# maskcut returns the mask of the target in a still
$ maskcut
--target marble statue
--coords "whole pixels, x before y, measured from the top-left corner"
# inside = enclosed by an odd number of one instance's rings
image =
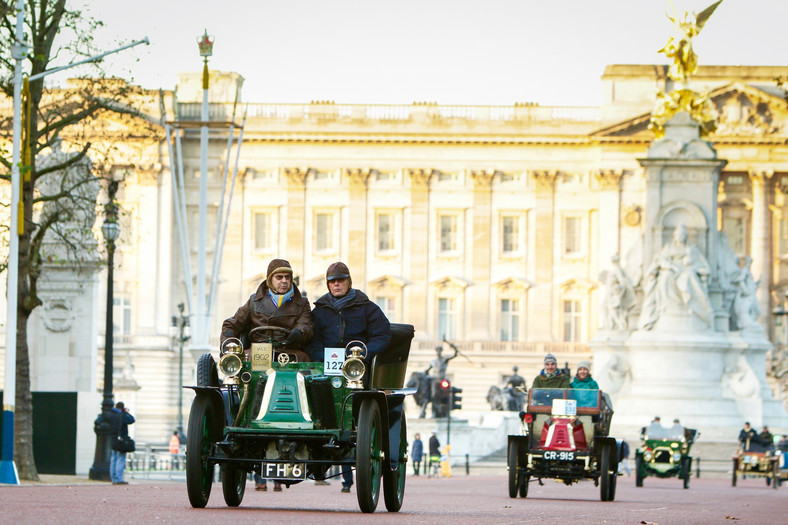
[[[605,294],[603,299],[601,315],[602,319],[602,329],[616,331],[626,331],[628,327],[628,312],[634,305],[634,287],[631,281],[624,271],[620,264],[620,258],[617,253],[611,259],[611,266],[600,273],[600,280],[605,286]]]
[[[688,313],[700,320],[708,327],[712,327],[713,313],[706,287],[711,270],[708,262],[698,248],[688,243],[688,234],[685,226],[681,224],[675,229],[671,243],[665,245],[649,267],[644,290],[644,299],[638,326],[642,330],[652,330],[662,314],[668,312],[680,314]]]
[[[752,257],[748,255],[744,257],[744,263],[737,274],[732,281],[736,288],[736,294],[733,303],[733,311],[737,328],[741,330],[749,328],[761,328],[757,321],[761,313],[760,306],[756,296],[757,291],[760,281],[755,281],[751,272]]]

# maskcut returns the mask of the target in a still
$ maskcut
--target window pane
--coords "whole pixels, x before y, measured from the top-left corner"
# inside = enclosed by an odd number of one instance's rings
[[[744,220],[743,218],[727,217],[723,221],[723,229],[728,239],[731,249],[738,255],[745,255],[745,243]]]
[[[447,298],[440,298],[438,301],[438,338],[454,339],[455,335],[455,325],[456,321],[455,300]]]
[[[332,240],[333,218],[331,214],[319,213],[316,216],[316,248],[319,251],[332,249]]]
[[[508,299],[501,300],[501,341],[517,341],[519,336],[519,301]]]
[[[395,315],[395,302],[393,298],[389,297],[377,297],[374,302],[379,306],[390,322],[396,322]]]
[[[519,233],[518,217],[503,217],[503,222],[502,226],[503,232],[503,252],[506,253],[517,252],[519,248],[519,241],[518,237]]]
[[[569,342],[579,342],[581,339],[581,307],[579,301],[568,300],[563,302],[563,318],[564,316],[563,323],[564,327],[563,340]]]
[[[377,229],[378,233],[378,251],[388,251],[394,249],[393,236],[393,216],[388,214],[380,214],[378,217],[378,225]]]
[[[580,242],[580,233],[581,219],[576,217],[566,217],[564,225],[565,245],[564,254],[575,254],[580,252],[581,243]]]
[[[272,247],[271,228],[271,213],[255,213],[254,218],[254,249],[264,249]]]
[[[454,216],[444,215],[440,217],[440,248],[441,252],[449,252],[457,250],[456,240],[457,224],[457,218]]]

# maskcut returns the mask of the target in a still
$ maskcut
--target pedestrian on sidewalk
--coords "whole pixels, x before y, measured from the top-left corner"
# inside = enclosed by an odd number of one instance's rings
[[[419,475],[423,453],[423,443],[420,438],[420,433],[415,433],[414,440],[411,446],[411,455],[413,462],[414,475],[417,476]]]
[[[630,449],[628,443],[624,440],[622,440],[621,447],[621,460],[618,467],[618,471],[619,475],[623,475],[625,471],[628,478],[631,474],[630,470],[628,466],[628,458],[630,453]]]

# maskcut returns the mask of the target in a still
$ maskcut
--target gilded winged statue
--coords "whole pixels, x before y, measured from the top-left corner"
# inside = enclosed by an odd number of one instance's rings
[[[670,4],[674,15],[667,14],[668,19],[672,22],[676,29],[676,35],[670,38],[667,43],[659,52],[664,54],[669,58],[673,59],[673,63],[670,67],[668,73],[673,80],[685,82],[689,76],[697,72],[698,58],[692,47],[692,39],[698,35],[722,0],[716,2],[697,14],[691,14],[685,11],[680,19],[674,4],[671,0]]]

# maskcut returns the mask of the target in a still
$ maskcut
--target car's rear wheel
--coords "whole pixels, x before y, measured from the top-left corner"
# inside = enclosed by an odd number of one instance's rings
[[[683,481],[683,488],[688,489],[690,484],[691,464],[691,457],[683,457],[682,460],[682,467],[681,469]]]
[[[520,478],[518,464],[518,459],[519,443],[515,440],[510,440],[508,447],[508,458],[509,480],[509,498],[516,498],[518,494],[518,482]]]
[[[732,486],[735,487],[737,483],[737,481],[738,459],[733,459],[732,478]]]
[[[244,496],[246,484],[246,472],[241,469],[225,465],[222,469],[222,484],[224,499],[226,504],[231,507],[236,507],[240,505]]]
[[[201,355],[198,361],[197,372],[197,385],[202,386],[219,387],[220,383],[218,377],[217,366],[213,357],[209,352]]]
[[[618,473],[618,463],[612,460],[611,470],[609,482],[608,493],[608,501],[614,501],[615,499],[616,490]],[[615,457],[615,447],[610,453]]]
[[[379,499],[381,468],[381,434],[382,430],[380,408],[374,399],[368,398],[362,402],[359,413],[357,437],[356,460],[357,498],[361,512],[370,513],[375,511]]]
[[[383,476],[384,500],[386,508],[389,512],[398,512],[402,505],[404,497],[407,465],[407,436],[406,419],[403,411],[400,420],[400,443],[399,450],[395,452],[398,454],[398,466],[396,470],[384,469]]]
[[[524,474],[520,476],[519,494],[521,498],[525,498],[527,497],[530,479],[530,476]]]
[[[610,474],[611,464],[611,457],[612,447],[607,446],[603,446],[601,452],[599,473],[600,479],[600,495],[601,501],[610,501],[610,488],[611,478]]]
[[[213,471],[214,463],[208,459],[210,448],[215,439],[216,418],[213,407],[209,399],[203,396],[198,396],[193,401],[189,417],[186,458],[186,470],[187,492],[191,505],[196,508],[204,508],[207,504],[210,495],[213,479]]]
[[[642,455],[637,455],[635,461],[636,487],[642,487],[643,485],[644,474],[643,473],[644,468]]]

